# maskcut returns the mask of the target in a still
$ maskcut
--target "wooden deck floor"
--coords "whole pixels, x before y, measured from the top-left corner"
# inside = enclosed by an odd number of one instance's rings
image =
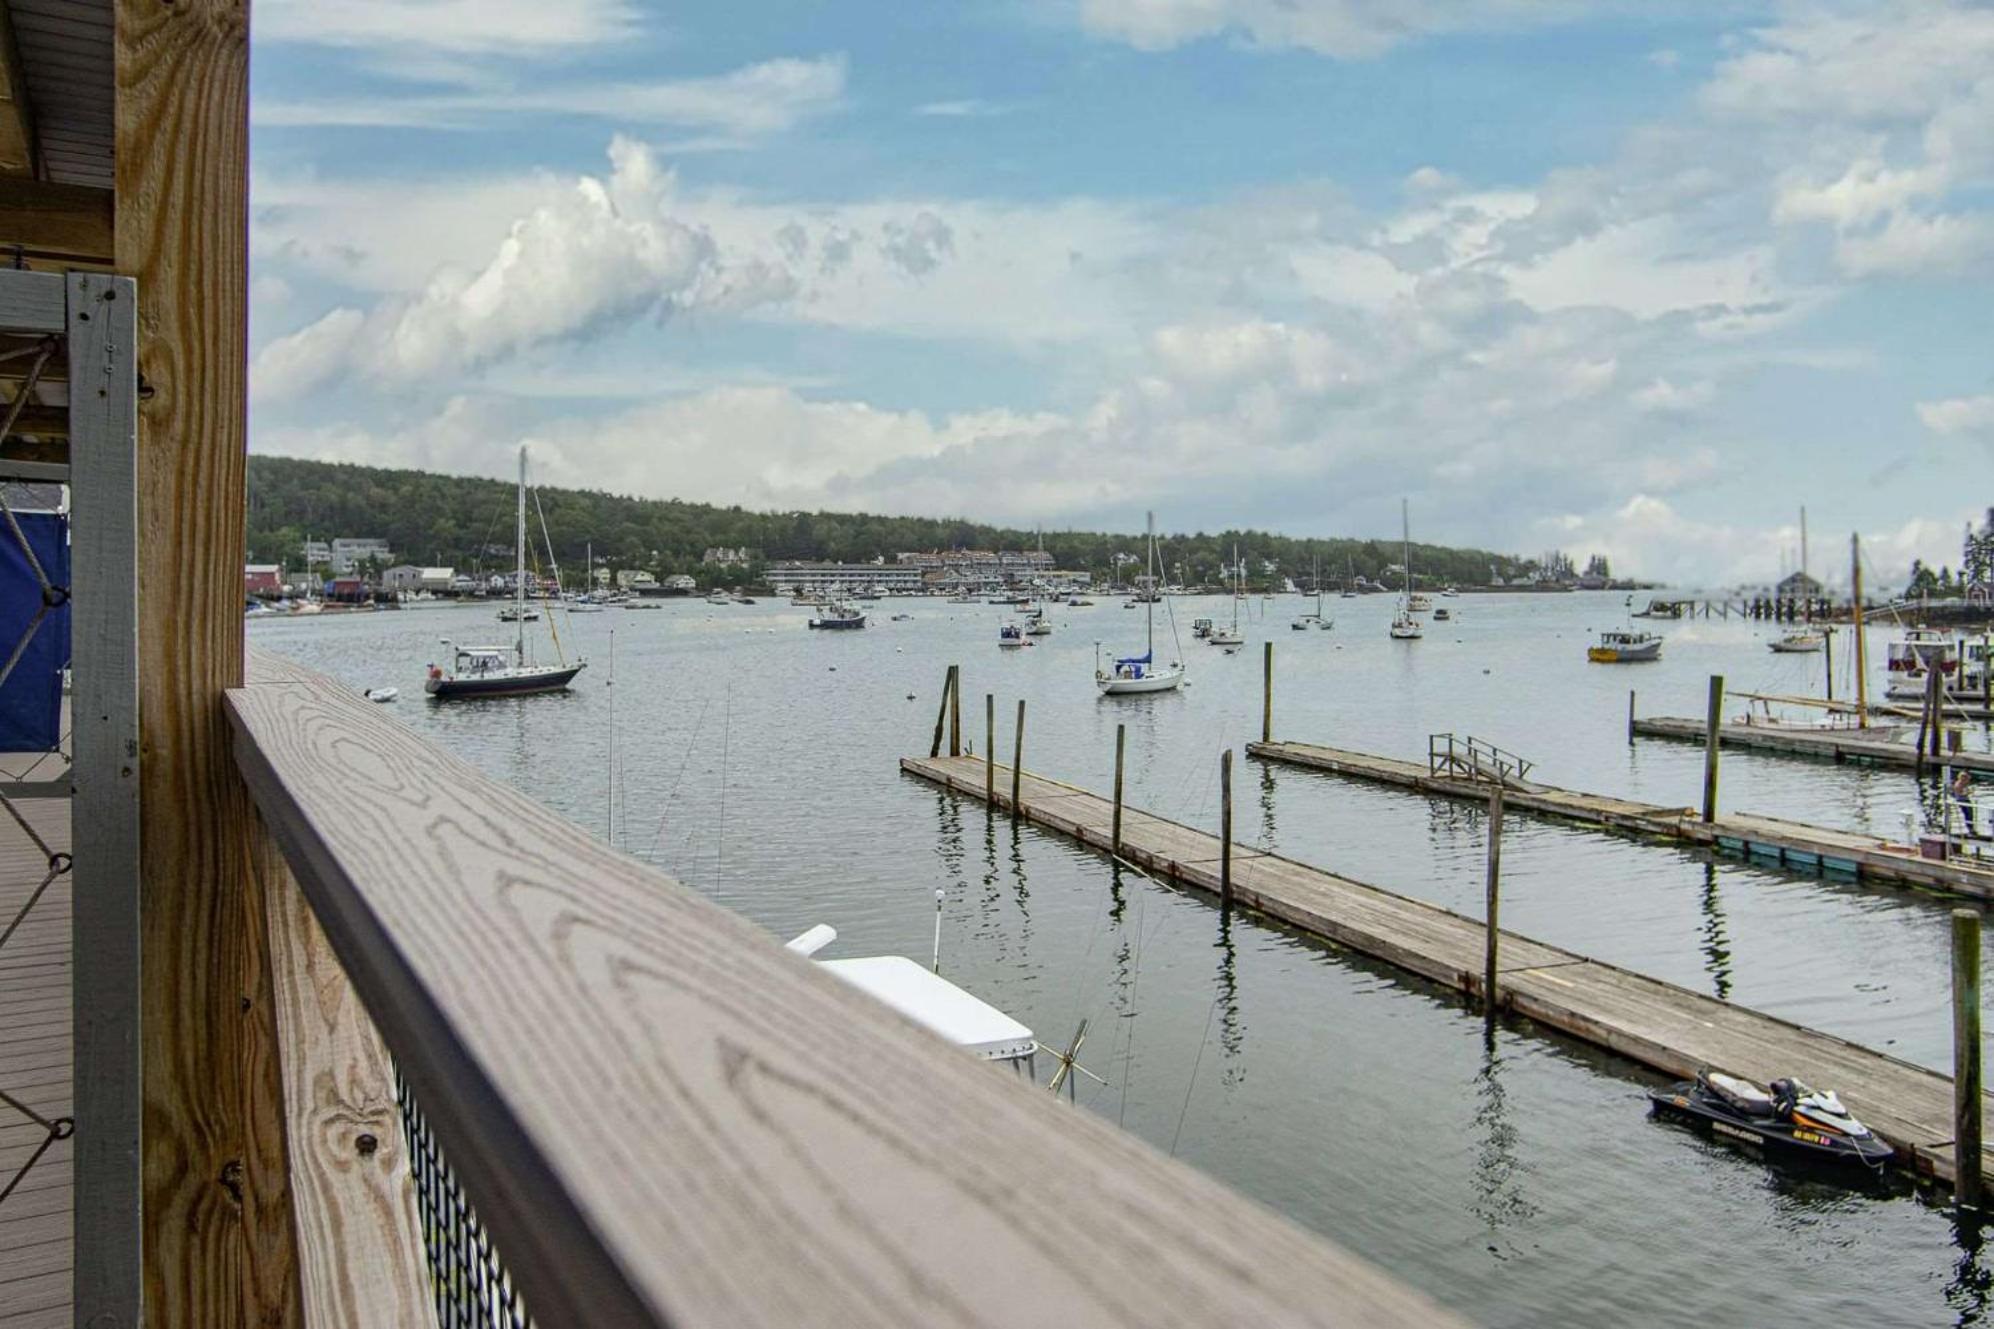
[[[1905,1153],[1909,1166],[1948,1183],[1951,1177],[1952,1089],[1950,1078],[1854,1043],[1504,931],[1501,942],[1503,999],[1513,1011],[1668,1074],[1686,1077],[1702,1066],[1716,1066],[1761,1081],[1788,1074],[1837,1091],[1859,1116]],[[1233,882],[1236,903],[1422,977],[1467,992],[1479,991],[1485,928],[1473,918],[1338,876],[1296,861],[1234,845]],[[1121,856],[1152,873],[1211,893],[1218,889],[1220,845],[1216,837],[1125,807]],[[1021,778],[1020,811],[1025,818],[1105,850],[1111,843],[1112,804],[1081,788],[1025,773]],[[903,758],[901,770],[977,799],[984,797],[985,761],[976,757]],[[999,764],[995,780],[1000,803],[1008,803],[1010,768]]]
[[[1721,745],[1824,760],[1914,768],[1918,759],[1911,744],[1860,737],[1860,731],[1801,729],[1727,722],[1720,727]],[[1706,742],[1705,721],[1679,717],[1641,717],[1633,720],[1634,735],[1700,743]],[[1994,777],[1994,753],[1962,752],[1943,758],[1957,769],[1967,769],[1982,778]]]
[[[1981,899],[1994,899],[1994,864],[1958,859],[1945,862],[1922,858],[1902,845],[1873,836],[1745,813],[1727,814],[1706,825],[1695,808],[1670,807],[1528,783],[1509,785],[1505,794],[1507,807],[1632,834],[1711,846],[1802,871],[1841,871],[1869,880],[1940,890]],[[1248,743],[1249,756],[1469,801],[1486,802],[1490,788],[1485,782],[1435,776],[1422,764],[1306,743]]]
[[[55,879],[0,952],[0,1088],[47,1118],[68,1114],[71,1107],[71,1016],[70,887],[67,875]],[[72,1245],[71,1144],[65,1140],[53,1144],[0,1206],[0,1329],[40,1329],[70,1324]],[[6,814],[0,811],[0,931],[10,922],[47,872],[43,854]],[[0,1187],[45,1139],[44,1129],[0,1103]],[[64,799],[19,800],[17,806],[55,851],[69,850],[69,803]]]

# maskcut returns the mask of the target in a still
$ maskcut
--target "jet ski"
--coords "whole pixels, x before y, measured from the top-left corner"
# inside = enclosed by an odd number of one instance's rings
[[[1817,1092],[1794,1077],[1775,1080],[1766,1088],[1721,1072],[1704,1069],[1692,1081],[1650,1092],[1651,1112],[1657,1118],[1685,1123],[1710,1135],[1785,1156],[1822,1162],[1854,1161],[1878,1170],[1891,1160],[1895,1151],[1850,1114],[1833,1092]]]

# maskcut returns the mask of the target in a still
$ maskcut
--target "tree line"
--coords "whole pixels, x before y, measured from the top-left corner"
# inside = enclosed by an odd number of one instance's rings
[[[1142,532],[1030,531],[954,518],[897,517],[835,512],[772,512],[587,490],[543,488],[529,505],[530,545],[541,550],[541,513],[562,568],[579,568],[590,545],[600,567],[692,574],[703,584],[751,581],[770,563],[789,559],[864,562],[908,551],[1044,548],[1062,569],[1088,571],[1105,580],[1140,569]],[[515,486],[507,481],[252,454],[248,460],[248,541],[251,561],[301,566],[304,540],[376,536],[388,540],[398,560],[474,573],[508,569],[512,566]],[[1250,585],[1277,583],[1285,576],[1306,586],[1313,562],[1332,586],[1353,575],[1396,586],[1401,547],[1397,539],[1300,538],[1247,529],[1158,536],[1165,576],[1195,582],[1223,582],[1236,544]],[[1493,575],[1512,581],[1536,566],[1530,561],[1489,551],[1414,544],[1412,559],[1420,585],[1487,584]],[[701,566],[706,549],[747,548],[752,560],[745,569]]]

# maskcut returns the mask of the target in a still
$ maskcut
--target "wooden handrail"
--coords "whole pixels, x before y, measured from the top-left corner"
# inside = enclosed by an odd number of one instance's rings
[[[342,686],[300,668],[252,659],[249,685],[227,694],[237,760],[257,805],[534,1314],[545,1325],[1061,1324],[1453,1324],[1455,1318],[1379,1271],[1111,1127],[966,1057],[778,946],[769,935],[418,737]]]

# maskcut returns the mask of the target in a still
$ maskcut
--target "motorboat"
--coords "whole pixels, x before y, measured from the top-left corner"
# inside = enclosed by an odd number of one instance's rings
[[[1896,1151],[1855,1118],[1832,1092],[1817,1092],[1796,1078],[1776,1079],[1766,1089],[1739,1077],[1704,1068],[1693,1080],[1650,1091],[1651,1113],[1657,1118],[1689,1125],[1705,1133],[1764,1153],[1831,1163],[1857,1163],[1876,1171],[1891,1161]]]
[[[1446,606],[1437,607],[1433,612],[1433,621],[1438,622],[1451,621],[1452,617],[1452,613]]]
[[[1941,677],[1941,687],[1950,692],[1959,687],[1953,677],[1958,671],[1959,655],[1956,643],[1948,633],[1938,629],[1913,627],[1906,629],[1903,637],[1888,644],[1886,656],[1886,696],[1893,700],[1920,702],[1926,694],[1928,673],[1936,667]]]
[[[497,611],[497,618],[499,622],[512,623],[537,622],[542,618],[538,609],[523,605],[505,606]]]
[[[1601,633],[1597,642],[1587,649],[1588,661],[1598,663],[1624,663],[1647,662],[1658,660],[1663,641],[1660,635],[1644,632],[1612,630]]]
[[[1825,637],[1811,628],[1785,634],[1768,644],[1770,650],[1776,653],[1797,653],[1804,654],[1819,653],[1825,647]]]
[[[1213,629],[1213,622],[1210,618],[1200,617],[1193,620],[1192,627],[1192,634],[1194,639],[1201,640],[1209,637]]]
[[[866,614],[852,604],[834,601],[824,606],[819,615],[808,620],[808,628],[827,630],[850,630],[861,629],[866,626]]]
[[[1019,648],[1029,644],[1024,631],[1018,623],[1008,622],[1000,625],[998,642],[999,648],[1010,649]]]

